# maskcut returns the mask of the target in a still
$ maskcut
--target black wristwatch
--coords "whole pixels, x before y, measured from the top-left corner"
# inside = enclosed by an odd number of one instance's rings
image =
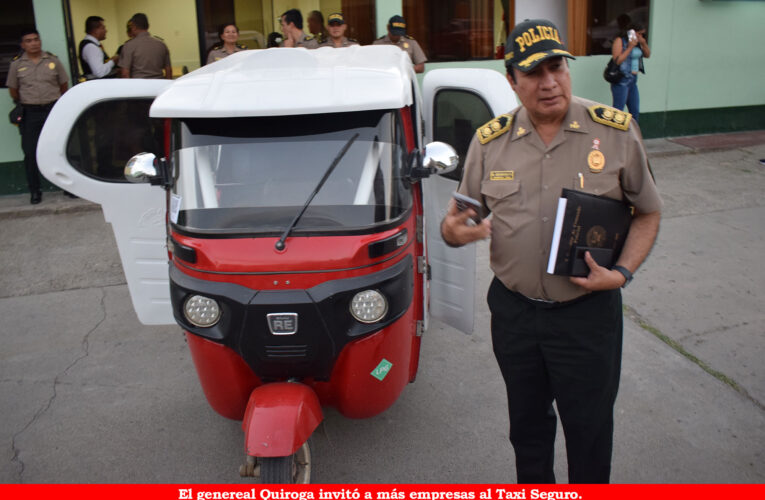
[[[626,281],[625,282],[620,288],[624,288],[632,281],[633,277],[632,273],[626,268],[622,266],[618,265],[614,265],[611,270],[616,270],[624,276]]]

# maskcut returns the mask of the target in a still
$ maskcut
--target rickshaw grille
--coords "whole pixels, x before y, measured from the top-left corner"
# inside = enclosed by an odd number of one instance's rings
[[[293,346],[264,346],[266,357],[270,358],[279,359],[290,358],[295,359],[308,357],[308,345],[295,345]]]

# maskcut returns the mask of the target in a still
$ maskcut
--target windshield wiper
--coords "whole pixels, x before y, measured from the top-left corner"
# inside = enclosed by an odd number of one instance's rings
[[[359,133],[357,131],[344,146],[332,162],[317,185],[309,196],[302,208],[298,213],[284,232],[279,240],[276,242],[275,247],[278,251],[282,251],[285,247],[285,241],[300,219],[308,207],[327,179],[353,143],[359,136]]]

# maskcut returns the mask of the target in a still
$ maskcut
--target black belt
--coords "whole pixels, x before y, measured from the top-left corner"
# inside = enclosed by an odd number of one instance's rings
[[[25,109],[36,110],[46,111],[51,109],[55,105],[56,101],[52,101],[52,102],[45,104],[40,105],[26,104],[22,104],[22,105]]]
[[[597,291],[588,293],[567,301],[550,301],[542,299],[536,299],[528,297],[518,292],[508,289],[505,287],[512,296],[535,307],[542,309],[552,309],[570,306],[589,299],[605,292],[603,291]],[[500,284],[504,285],[499,279],[495,278]]]

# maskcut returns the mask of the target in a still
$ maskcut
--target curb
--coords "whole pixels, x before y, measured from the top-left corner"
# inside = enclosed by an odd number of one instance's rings
[[[28,194],[21,195],[13,195],[5,197],[0,197],[0,220],[15,218],[23,218],[47,215],[82,213],[101,210],[100,205],[84,200],[54,200],[36,205],[29,204],[28,199]],[[46,193],[49,197],[52,195]]]

